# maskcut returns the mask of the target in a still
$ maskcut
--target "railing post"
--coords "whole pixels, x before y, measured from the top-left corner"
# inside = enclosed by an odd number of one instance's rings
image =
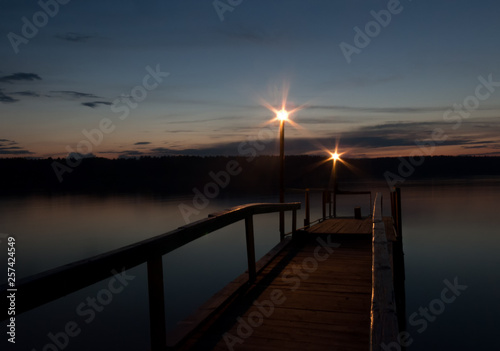
[[[329,218],[332,218],[332,194],[333,194],[332,192],[328,190],[328,196],[329,212]]]
[[[323,220],[326,220],[326,202],[327,192],[325,191],[323,191],[322,202],[322,214]]]
[[[383,197],[381,194],[380,199],[380,214],[383,219]]]
[[[406,330],[406,307],[405,284],[405,268],[403,247],[402,238],[401,209],[401,192],[400,188],[395,188],[391,194],[392,196],[391,200],[395,229],[396,227],[397,238],[393,245],[393,258],[394,274],[395,294],[399,325],[400,330]]]
[[[394,188],[394,189],[391,193],[391,211],[394,222],[394,224],[398,238],[400,238],[402,233],[401,212],[401,189],[399,188]]]
[[[396,203],[397,221],[397,231],[399,236],[401,237],[402,235],[402,230],[401,211],[401,188],[397,187],[399,188],[396,188],[396,196],[395,194],[396,199]]]
[[[248,270],[249,278],[249,282],[252,283],[256,280],[256,267],[255,252],[254,237],[253,218],[251,215],[245,218],[246,243],[247,249]]]
[[[309,189],[306,189],[305,194],[305,214],[304,225],[305,227],[309,227],[310,225],[310,204]]]
[[[165,316],[164,293],[163,273],[162,256],[158,256],[147,261],[148,283],[149,304],[150,326],[151,350],[155,351],[160,350],[164,350],[166,345],[166,327]]]
[[[370,205],[369,203],[370,207],[370,214],[372,217],[373,213],[373,209],[372,204],[373,204],[372,199],[372,194],[370,190]]]
[[[297,227],[297,210],[295,209],[293,209],[292,214],[292,235],[295,235]]]
[[[333,195],[333,217],[336,218],[337,216],[336,210],[337,206],[336,196],[337,194],[337,190],[336,186],[334,186]]]
[[[393,190],[390,191],[391,209],[391,214],[393,219],[395,223],[395,227],[397,228],[396,216],[395,207],[395,191]]]
[[[280,211],[279,216],[279,223],[280,241],[281,241],[284,239],[285,235],[285,215],[284,211]]]

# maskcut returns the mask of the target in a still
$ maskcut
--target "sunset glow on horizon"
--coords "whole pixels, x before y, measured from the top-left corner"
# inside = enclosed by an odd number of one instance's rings
[[[284,117],[294,127],[286,131],[286,155],[322,154],[324,149],[334,149],[340,139],[348,158],[396,157],[413,155],[500,155],[500,74],[498,45],[492,45],[500,28],[496,15],[500,7],[496,1],[448,3],[402,1],[390,12],[385,2],[356,2],[348,1],[313,3],[306,1],[245,2],[221,14],[211,3],[132,0],[128,2],[69,2],[58,7],[57,13],[40,23],[44,9],[36,2],[6,2],[1,15],[2,33],[0,75],[0,157],[64,157],[72,153],[111,158],[180,155],[239,155],[238,145],[249,138],[257,138],[262,128],[279,129],[270,119]],[[276,155],[278,149],[268,146],[259,153]],[[463,25],[462,18],[468,18],[470,23]]]

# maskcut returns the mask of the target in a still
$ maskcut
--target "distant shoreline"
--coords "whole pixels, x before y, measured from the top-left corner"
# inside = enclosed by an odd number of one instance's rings
[[[0,159],[0,168],[3,174],[0,189],[4,194],[37,193],[41,192],[56,193],[154,193],[175,195],[192,194],[194,188],[202,192],[205,186],[222,196],[230,194],[275,194],[278,190],[279,161],[277,156],[259,156],[254,158],[217,156],[204,157],[186,156],[171,156],[158,158],[146,157],[135,159],[115,159],[93,158],[82,159],[77,167],[65,169],[57,176],[54,164],[64,165],[65,159],[38,159],[6,158]],[[407,186],[440,182],[474,181],[481,180],[494,182],[500,179],[500,157],[442,156],[434,156],[415,160],[404,158],[352,159],[345,160],[349,165],[337,164],[337,179],[345,184],[353,182],[384,182],[389,186]],[[324,188],[331,186],[332,164],[327,158],[318,156],[287,156],[285,163],[285,187],[298,189],[313,188]]]

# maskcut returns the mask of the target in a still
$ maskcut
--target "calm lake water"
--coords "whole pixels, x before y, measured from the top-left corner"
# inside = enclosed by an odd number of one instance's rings
[[[500,231],[498,227],[500,188],[500,179],[479,179],[466,181],[449,181],[403,184],[402,191],[404,247],[405,252],[408,331],[412,341],[409,350],[499,350],[500,343],[496,337],[500,312]],[[145,195],[86,196],[82,195],[28,196],[0,199],[0,232],[16,237],[16,271],[19,278],[102,253],[169,231],[185,224],[178,204],[192,205],[192,197],[157,197]],[[103,293],[103,289],[109,289],[107,280],[17,317],[17,336],[15,350],[68,350],[147,350],[149,346],[149,329],[145,264],[128,271],[125,285],[116,284],[116,293]],[[244,223],[240,222],[209,235],[164,256],[167,321],[169,329],[192,312],[209,297],[246,269]],[[278,218],[275,214],[255,217],[256,249],[258,258],[279,242]],[[226,197],[211,200],[209,206],[190,220],[205,218],[208,214],[237,205],[253,202],[276,202],[275,197]],[[371,206],[367,195],[339,199],[338,215],[352,215],[354,206],[362,206],[363,216],[368,214]],[[389,203],[388,190],[383,184],[369,183],[342,187],[360,190],[370,189],[384,192],[387,215]],[[445,281],[463,286],[453,302],[442,302],[442,291],[447,286]],[[320,218],[320,194],[311,194],[312,219]],[[69,325],[73,327],[75,335],[67,340],[59,334]],[[5,239],[0,238],[1,262],[7,262]],[[303,201],[303,194],[289,194],[286,201]],[[107,304],[91,303],[97,297],[105,300]],[[0,283],[6,283],[6,274],[2,274]],[[304,216],[302,210],[298,217],[300,225]],[[292,227],[287,217],[287,230]],[[57,285],[45,288],[57,290]]]

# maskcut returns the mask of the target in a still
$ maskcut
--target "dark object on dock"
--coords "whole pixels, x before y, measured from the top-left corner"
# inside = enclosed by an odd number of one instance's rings
[[[362,218],[361,213],[361,208],[359,207],[355,207],[354,210],[354,218],[356,219],[360,219]]]

